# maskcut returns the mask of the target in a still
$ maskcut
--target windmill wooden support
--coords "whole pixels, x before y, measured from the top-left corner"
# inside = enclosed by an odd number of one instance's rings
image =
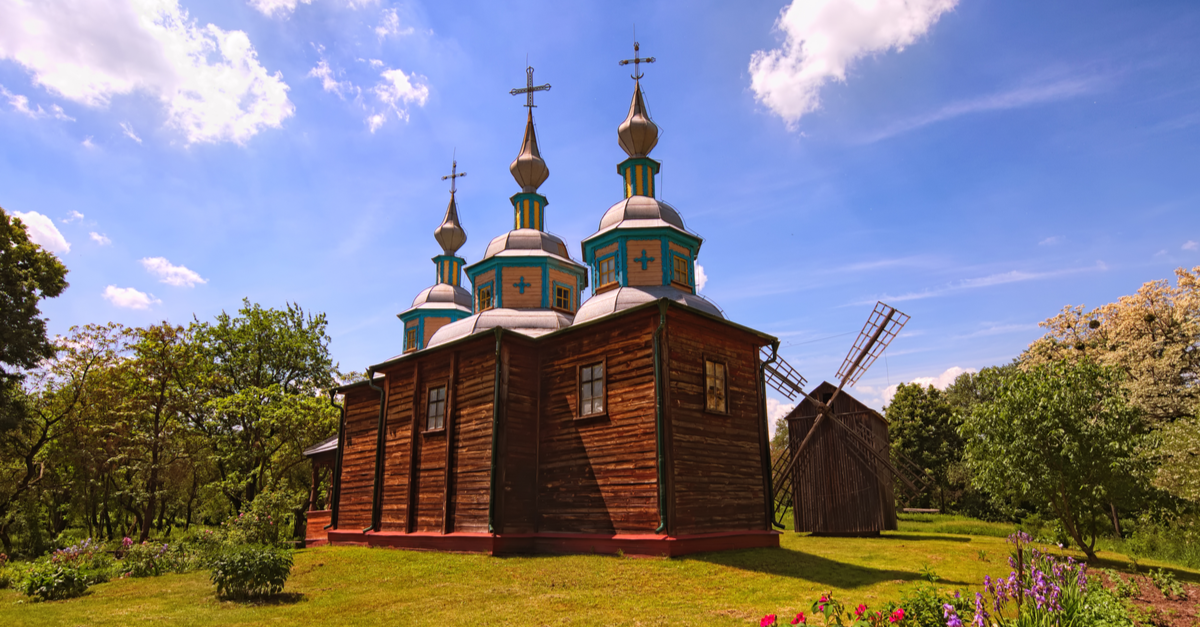
[[[802,395],[802,400],[788,417],[789,450],[772,461],[773,523],[782,529],[790,511],[795,530],[835,534],[860,534],[895,528],[895,508],[892,490],[893,476],[903,488],[914,493],[922,491],[927,479],[906,460],[894,460],[889,448],[886,419],[843,392],[843,388],[856,382],[883,352],[907,322],[909,316],[879,301],[838,371],[839,386],[824,383],[811,394],[803,392],[804,380],[788,364],[778,362],[764,366],[766,382],[791,400]]]

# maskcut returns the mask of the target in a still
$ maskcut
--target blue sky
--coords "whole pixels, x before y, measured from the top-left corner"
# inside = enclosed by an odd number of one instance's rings
[[[276,308],[289,301],[329,315],[333,352],[343,369],[359,369],[401,352],[401,324],[394,316],[434,280],[432,233],[445,208],[452,155],[469,175],[459,183],[459,208],[469,239],[460,254],[476,262],[490,239],[512,227],[510,195],[518,191],[506,168],[519,149],[525,111],[508,90],[524,84],[526,59],[552,88],[535,111],[542,153],[549,166],[547,229],[566,239],[573,254],[620,192],[616,130],[628,107],[633,82],[616,61],[632,55],[634,21],[644,54],[657,57],[643,81],[649,108],[664,132],[653,156],[663,162],[660,191],[705,241],[699,260],[707,279],[702,291],[733,320],[781,337],[784,356],[814,383],[832,377],[875,300],[882,298],[913,317],[905,332],[852,392],[878,408],[889,385],[1005,363],[1040,334],[1036,324],[1068,305],[1098,306],[1200,260],[1200,6],[1187,2],[1038,2],[985,0],[597,3],[400,3],[364,0],[95,0],[88,2],[4,2],[0,13],[0,206],[38,223],[38,237],[67,263],[71,288],[42,307],[55,334],[84,322],[181,323],[237,308],[243,297]]]

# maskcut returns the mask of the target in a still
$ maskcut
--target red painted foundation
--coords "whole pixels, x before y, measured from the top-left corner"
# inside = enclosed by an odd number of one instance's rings
[[[619,552],[629,555],[674,557],[692,553],[750,548],[775,548],[779,546],[779,531],[747,531],[681,536],[672,536],[652,534],[577,534],[555,533],[523,534],[454,533],[448,534],[427,533],[365,532],[345,530],[328,530],[328,543],[335,545],[350,545],[436,551],[482,553],[494,555],[540,553],[563,554],[615,554]]]

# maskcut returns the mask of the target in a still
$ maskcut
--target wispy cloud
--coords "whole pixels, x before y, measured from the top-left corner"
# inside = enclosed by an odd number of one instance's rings
[[[184,266],[175,266],[163,257],[143,258],[141,262],[148,271],[159,278],[160,282],[175,286],[188,287],[193,287],[197,284],[208,283],[199,274]]]
[[[81,213],[75,210],[71,210],[66,218],[60,219],[60,222],[67,224],[77,221],[83,220],[85,216]]]
[[[1183,250],[1195,251],[1200,250],[1200,245],[1195,241],[1190,240],[1181,246]]]
[[[861,262],[839,267],[830,271],[835,272],[858,272],[874,270],[893,267],[917,267],[934,265],[933,259],[925,254],[905,257]]]
[[[1063,241],[1064,238],[1061,236],[1051,236],[1039,241],[1039,246],[1048,246],[1057,244]]]
[[[102,246],[111,244],[111,240],[105,235],[94,231],[89,233],[90,238],[95,242]]]
[[[993,325],[968,334],[956,336],[953,339],[965,339],[990,336],[1022,331],[1038,329],[1038,323],[1026,323],[1024,324],[1015,324]]]
[[[871,304],[877,300],[881,300],[890,304],[900,302],[936,297],[961,291],[1027,281],[1042,280],[1086,272],[1107,270],[1107,266],[1099,261],[1092,266],[1044,272],[1013,271],[957,281],[938,287],[895,295],[885,294],[875,298],[866,299],[852,303],[851,305]]]
[[[940,374],[935,376],[917,377],[907,383],[923,386],[932,386],[943,391],[948,386],[954,382],[957,377],[965,373],[974,373],[978,371],[972,368],[963,368],[956,366],[947,369]],[[890,403],[898,388],[898,384],[888,385],[883,391],[882,395],[884,403]]]
[[[1036,85],[1024,86],[971,99],[954,102],[930,113],[901,120],[861,139],[861,143],[872,143],[926,126],[969,114],[1013,109],[1067,99],[1097,91],[1104,82],[1098,77],[1075,77]]]
[[[57,104],[51,105],[51,109],[48,113],[40,105],[36,105],[36,108],[31,108],[27,97],[23,95],[15,94],[0,85],[0,95],[7,99],[10,105],[14,110],[31,118],[36,119],[51,117],[59,120],[70,121],[75,121],[75,119],[65,114],[64,110]]]
[[[410,26],[401,29],[399,16],[396,9],[392,8],[384,11],[380,24],[374,30],[380,38],[384,38],[388,36],[404,36],[414,33],[414,28]]]
[[[114,285],[108,285],[102,295],[107,300],[117,307],[141,310],[147,309],[154,304],[161,304],[160,300],[148,294],[131,287],[127,288],[119,288]]]
[[[135,133],[132,127],[129,123],[125,122],[121,122],[120,125],[124,134],[131,139],[140,144],[142,143],[142,139]]]

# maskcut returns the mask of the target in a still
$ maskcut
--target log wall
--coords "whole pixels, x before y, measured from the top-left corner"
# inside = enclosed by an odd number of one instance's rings
[[[379,393],[363,385],[347,391],[343,400],[346,412],[345,437],[338,508],[338,528],[358,531],[371,524],[371,510],[373,494],[375,457],[379,401]]]
[[[678,309],[669,309],[667,334],[669,382],[667,397],[671,478],[673,494],[672,533],[685,534],[768,528],[763,477],[761,412],[757,379],[758,355],[762,341],[756,336]],[[727,415],[706,411],[706,388],[704,364],[706,358],[727,364]]]

